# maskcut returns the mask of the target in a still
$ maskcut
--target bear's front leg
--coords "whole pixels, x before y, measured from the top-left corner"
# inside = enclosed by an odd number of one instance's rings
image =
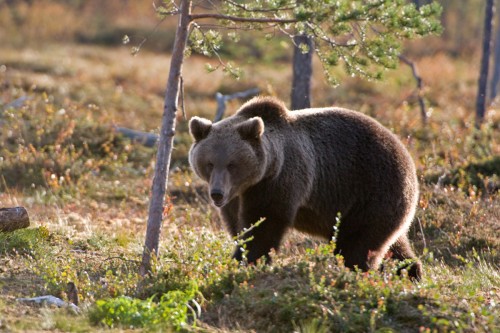
[[[241,230],[238,220],[239,212],[239,197],[236,197],[223,207],[220,210],[221,215],[227,229],[233,238],[236,237]]]
[[[240,213],[240,220],[245,228],[249,228],[258,221],[264,217],[264,222],[239,236],[241,241],[249,240],[245,242],[246,250],[239,243],[232,258],[243,261],[243,251],[247,251],[246,256],[248,263],[255,263],[259,258],[264,257],[267,263],[271,262],[269,254],[272,249],[278,250],[285,232],[292,225],[293,212],[288,208],[281,204],[268,202],[263,204],[244,204]]]

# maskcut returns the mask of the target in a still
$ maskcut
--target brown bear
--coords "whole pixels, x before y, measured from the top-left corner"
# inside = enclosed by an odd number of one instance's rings
[[[342,214],[336,241],[336,249],[344,258],[346,267],[357,267],[363,270],[378,268],[389,249],[398,260],[415,259],[407,274],[412,278],[420,279],[423,270],[410,245],[407,234],[415,212],[419,193],[415,167],[411,157],[397,137],[373,119],[358,112],[340,108],[324,108],[289,111],[281,101],[268,97],[256,97],[244,104],[234,115],[214,124],[208,120],[197,117],[191,119],[189,126],[194,142],[189,153],[189,161],[195,173],[208,183],[209,196],[219,211],[233,238],[260,219],[265,218],[263,223],[240,236],[253,239],[247,243],[247,261],[254,262],[263,255],[269,260],[270,249],[278,250],[285,232],[291,228],[330,240],[333,236],[337,213]],[[238,245],[233,257],[242,261],[242,250]]]

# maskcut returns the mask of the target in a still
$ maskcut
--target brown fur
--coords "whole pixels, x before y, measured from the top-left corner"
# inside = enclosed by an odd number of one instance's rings
[[[267,218],[260,226],[246,233],[244,237],[255,237],[247,245],[249,263],[263,256],[269,258],[270,249],[278,249],[286,230],[293,228],[329,240],[333,236],[336,213],[341,212],[341,222],[337,238],[337,249],[344,257],[346,266],[365,270],[378,268],[384,256],[390,248],[396,259],[416,259],[406,236],[414,215],[418,196],[418,185],[414,164],[406,149],[394,135],[374,120],[358,112],[337,108],[311,109],[289,112],[281,101],[271,98],[257,97],[244,104],[235,115],[215,124],[195,116],[190,122],[190,131],[195,141],[188,156],[193,170],[209,184],[209,193],[233,237],[263,217]],[[417,261],[408,271],[413,279],[421,278],[421,264]],[[242,260],[242,254],[237,248],[233,257]]]

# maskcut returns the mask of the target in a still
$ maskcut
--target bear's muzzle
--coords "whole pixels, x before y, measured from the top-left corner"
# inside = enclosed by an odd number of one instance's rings
[[[217,207],[221,207],[223,205],[224,199],[224,194],[221,190],[217,189],[213,189],[210,193],[210,196],[213,202]]]

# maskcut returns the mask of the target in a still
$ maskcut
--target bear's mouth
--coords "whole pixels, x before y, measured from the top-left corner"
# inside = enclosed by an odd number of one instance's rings
[[[220,208],[220,207],[224,206],[225,203],[224,200],[218,201],[212,200],[213,204],[218,207]]]

